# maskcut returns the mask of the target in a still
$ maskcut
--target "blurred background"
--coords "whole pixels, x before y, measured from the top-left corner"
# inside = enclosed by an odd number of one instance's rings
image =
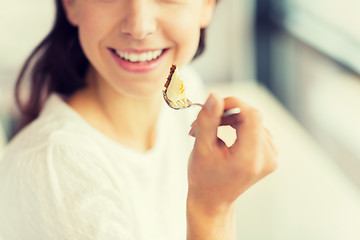
[[[279,168],[276,173],[245,194],[239,201],[239,213],[238,227],[239,239],[323,239],[360,240],[360,29],[360,1],[354,0],[220,0],[214,19],[208,31],[208,46],[205,54],[192,63],[204,80],[208,91],[217,90],[225,95],[232,94],[244,99],[262,110],[265,114],[265,122],[273,132],[280,151]],[[0,27],[2,34],[0,41],[0,119],[0,150],[10,138],[16,117],[13,95],[14,82],[21,65],[30,52],[47,33],[52,25],[54,13],[53,1],[43,0],[19,0],[5,2],[0,9]]]

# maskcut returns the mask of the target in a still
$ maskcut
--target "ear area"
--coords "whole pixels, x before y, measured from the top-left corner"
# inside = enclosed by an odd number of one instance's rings
[[[62,0],[62,4],[68,21],[74,26],[76,26],[78,25],[77,2],[76,0]]]
[[[202,28],[206,28],[210,23],[212,19],[215,9],[217,2],[217,0],[203,0],[203,7],[201,15],[200,27]]]

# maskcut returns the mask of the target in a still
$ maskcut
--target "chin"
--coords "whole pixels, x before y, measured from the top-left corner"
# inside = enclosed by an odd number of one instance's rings
[[[153,98],[157,96],[157,94],[160,98],[162,95],[161,91],[163,88],[163,84],[142,84],[140,83],[135,85],[127,87],[127,88],[122,87],[120,91],[120,88],[118,91],[124,96],[135,99],[144,99]]]

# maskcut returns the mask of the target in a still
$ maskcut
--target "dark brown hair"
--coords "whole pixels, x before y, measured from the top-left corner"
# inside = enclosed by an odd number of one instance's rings
[[[67,96],[72,94],[85,86],[85,76],[89,63],[82,50],[79,42],[77,28],[71,25],[67,20],[61,0],[55,0],[56,8],[56,15],[54,24],[50,32],[36,48],[32,52],[25,62],[18,76],[15,89],[15,94],[16,102],[20,110],[19,127],[15,130],[18,131],[36,118],[37,118],[45,101],[50,94],[54,92]],[[205,29],[201,29],[199,44],[194,59],[202,54],[205,48]],[[24,83],[27,73],[30,73],[27,93],[25,99],[22,93]]]

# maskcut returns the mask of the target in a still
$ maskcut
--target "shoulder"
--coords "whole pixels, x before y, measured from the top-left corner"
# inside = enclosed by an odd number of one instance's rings
[[[100,165],[106,160],[101,152],[102,151],[93,139],[87,129],[68,107],[58,98],[52,98],[47,102],[43,111],[39,117],[14,137],[8,145],[0,161],[0,178],[7,176],[7,180],[15,181],[32,181],[37,182],[38,178],[45,177],[54,179],[59,177],[65,183],[77,180],[86,181],[96,181],[91,179],[97,178],[98,181],[108,175],[104,173],[101,177]],[[79,175],[87,177],[83,179],[78,178]],[[95,176],[94,171],[98,171],[98,176]]]
[[[28,133],[25,137],[19,136],[19,138],[10,144],[0,162],[0,185],[4,184],[24,186],[29,184],[33,186],[38,185],[39,189],[53,188],[55,183],[60,183],[62,189],[66,189],[71,190],[71,186],[90,186],[94,187],[100,183],[109,182],[109,175],[107,171],[104,157],[96,145],[89,141],[85,143],[86,139],[71,139],[66,136],[66,133],[54,131],[53,135],[45,136],[35,136],[33,140]],[[31,189],[33,187],[27,186]],[[40,138],[43,138],[41,142]]]
[[[21,230],[27,234],[38,233],[36,239],[89,239],[93,235],[127,234],[129,226],[123,223],[132,213],[128,211],[130,205],[124,184],[121,179],[107,161],[94,141],[81,134],[82,128],[72,122],[72,118],[66,111],[61,114],[55,113],[45,113],[15,137],[9,145],[3,157],[0,161],[0,212],[6,213],[2,216],[14,216],[8,221],[0,216],[0,222],[7,221],[7,225],[0,229],[10,236],[11,232],[19,226],[29,226]],[[124,225],[120,234],[113,226]],[[112,232],[103,232],[108,226]],[[22,234],[20,230],[15,234]],[[85,238],[83,234],[90,237]],[[61,108],[56,109],[61,112]],[[105,222],[101,223],[102,218]]]
[[[1,211],[0,222],[6,223],[0,229],[7,237],[15,235],[22,239],[29,236],[34,236],[34,239],[93,239],[93,235],[103,239],[111,239],[116,236],[122,236],[127,240],[132,231],[132,226],[128,224],[132,218],[132,206],[124,184],[111,168],[104,166],[94,153],[86,149],[81,149],[62,143],[50,143],[43,146],[39,146],[39,150],[24,153],[14,158],[3,159],[0,163],[0,213]]]
[[[67,145],[72,146],[75,148],[81,147],[87,144],[91,144],[90,138],[87,136],[91,133],[82,119],[57,95],[52,95],[47,101],[39,117],[32,122],[18,133],[10,142],[6,147],[5,152],[5,158],[19,155],[38,154],[43,153],[53,146],[65,149]]]

